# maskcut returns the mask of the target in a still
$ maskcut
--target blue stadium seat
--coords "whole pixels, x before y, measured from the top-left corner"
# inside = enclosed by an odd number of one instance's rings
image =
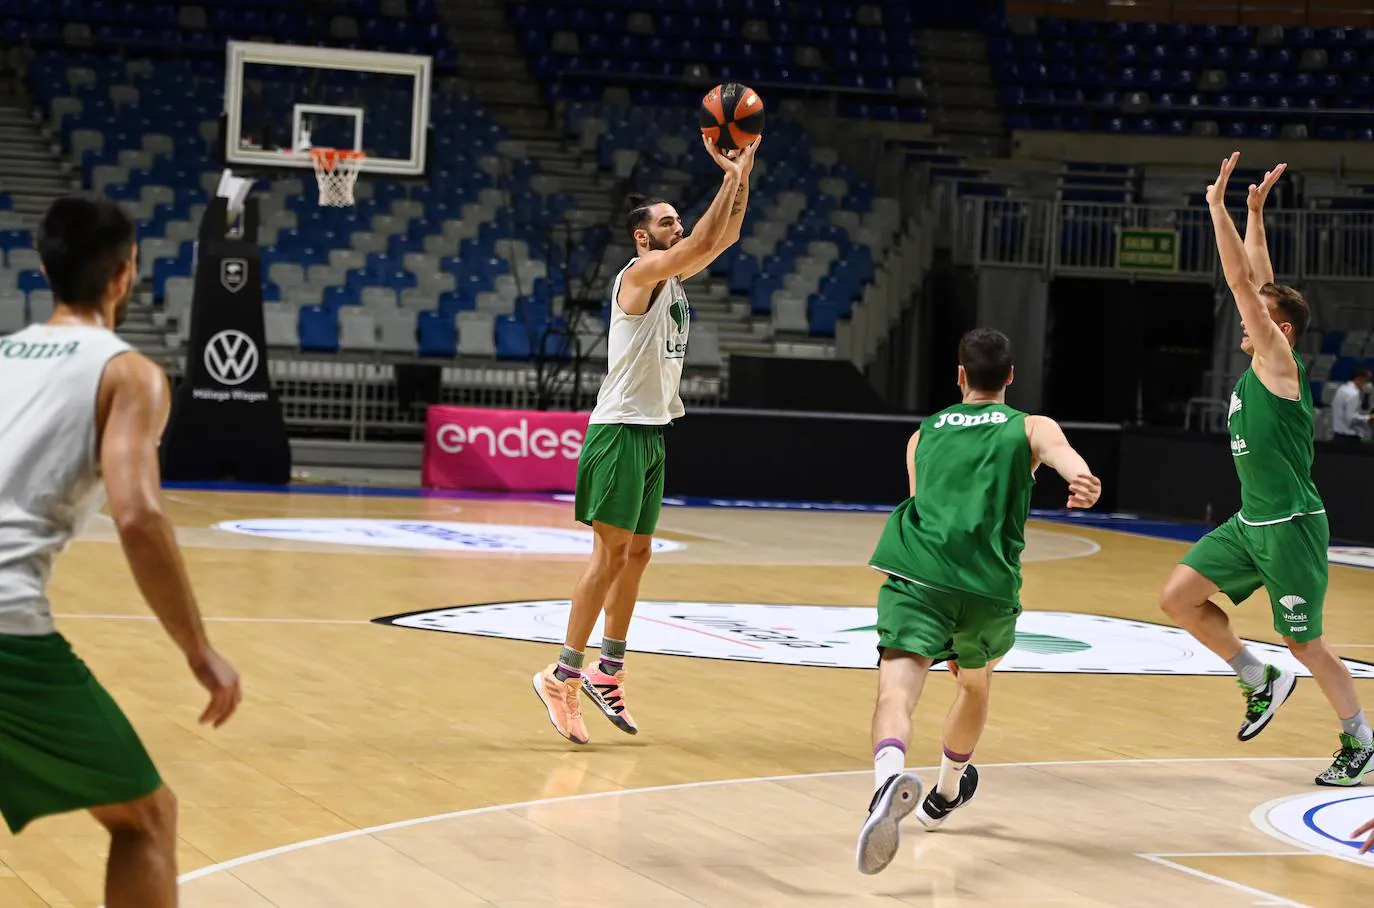
[[[495,322],[495,337],[496,355],[498,359],[529,359],[532,353],[531,330],[519,317],[506,315],[498,317]]]
[[[334,309],[322,306],[306,306],[301,308],[298,319],[298,331],[300,342],[300,347],[303,351],[326,352],[337,352],[339,348],[339,331],[338,314]]]
[[[419,353],[423,356],[453,358],[458,352],[456,327],[453,313],[438,311],[423,311],[418,314],[417,323],[419,338]]]

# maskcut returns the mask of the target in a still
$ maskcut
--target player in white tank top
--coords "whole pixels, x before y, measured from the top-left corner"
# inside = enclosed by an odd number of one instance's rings
[[[690,327],[690,307],[679,276],[674,275],[659,285],[646,312],[633,316],[613,302],[608,335],[608,372],[589,420],[590,424],[665,425],[685,414],[679,392]],[[615,277],[610,298],[618,300],[625,275],[640,260],[636,256]]]
[[[574,515],[597,535],[593,555],[574,591],[564,646],[557,661],[533,675],[533,684],[557,732],[577,744],[587,743],[589,736],[580,710],[579,689],[617,728],[632,735],[638,730],[625,705],[625,643],[642,575],[649,561],[663,495],[664,452],[663,428],[685,413],[679,391],[690,328],[690,308],[682,283],[704,269],[738,239],[747,204],[747,188],[758,140],[736,157],[727,157],[706,139],[707,150],[725,174],[719,192],[689,237],[674,206],[661,199],[632,196],[626,226],[635,243],[636,255],[618,274],[612,286],[607,375],[600,389],[579,461]],[[605,611],[605,622],[599,662],[584,669],[584,652],[597,617]]]
[[[209,646],[171,526],[161,510],[158,444],[171,404],[166,373],[115,335],[137,281],[136,231],[131,220],[113,202],[69,196],[55,201],[41,223],[37,247],[56,301],[51,321],[0,338],[0,758],[0,811],[14,833],[38,817],[85,809],[120,839],[110,855],[107,908],[162,908],[176,903],[176,804],[125,716],[57,630],[46,590],[55,560],[106,498],[136,582],[212,700],[200,720],[219,726],[235,711],[241,695],[237,672]]]

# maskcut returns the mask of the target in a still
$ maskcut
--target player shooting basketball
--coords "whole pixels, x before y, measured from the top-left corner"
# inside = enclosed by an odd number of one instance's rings
[[[1314,779],[1319,786],[1360,785],[1374,755],[1374,735],[1364,716],[1351,674],[1323,638],[1323,607],[1328,581],[1329,526],[1323,502],[1311,476],[1313,460],[1313,405],[1306,369],[1294,349],[1309,324],[1310,312],[1301,292],[1275,283],[1263,226],[1264,201],[1287,166],[1281,163],[1249,190],[1246,236],[1243,242],[1225,205],[1226,186],[1239,158],[1238,151],[1222,162],[1219,175],[1206,191],[1224,276],[1234,296],[1244,326],[1241,347],[1252,359],[1232,391],[1228,419],[1233,460],[1241,485],[1241,510],[1198,541],[1173,571],[1160,598],[1164,612],[1233,668],[1247,703],[1238,738],[1246,742],[1261,732],[1295,688],[1295,674],[1259,661],[1232,630],[1226,613],[1209,598],[1218,591],[1239,606],[1263,585],[1270,601],[1274,628],[1294,655],[1312,674],[1341,721],[1340,748],[1332,765]]]
[[[558,733],[580,745],[590,740],[580,709],[579,688],[620,730],[633,735],[639,730],[627,710],[624,666],[626,640],[642,576],[650,559],[664,492],[664,427],[684,414],[679,389],[690,325],[690,309],[682,283],[700,272],[739,239],[748,199],[748,181],[760,139],[753,142],[733,158],[729,157],[707,136],[702,143],[725,174],[714,200],[689,236],[675,208],[665,200],[632,195],[626,225],[636,254],[614,279],[608,350],[608,370],[590,420],[578,467],[575,503],[576,519],[594,528],[593,556],[574,590],[564,645],[557,661],[534,675],[533,685]],[[584,652],[596,621],[604,610],[605,620],[599,662],[584,671]]]

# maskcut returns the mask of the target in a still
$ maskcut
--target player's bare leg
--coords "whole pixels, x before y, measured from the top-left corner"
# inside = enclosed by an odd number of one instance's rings
[[[651,535],[636,534],[632,537],[625,565],[608,590],[604,605],[605,619],[599,662],[583,671],[582,690],[612,723],[626,733],[636,734],[639,729],[627,709],[625,689],[625,647],[642,577],[651,559],[653,539]]]
[[[106,877],[105,900],[107,908],[174,908],[178,903],[176,883],[176,846],[177,802],[170,789],[164,786],[148,796],[123,804],[94,808],[89,811],[111,834]]]
[[[922,786],[916,775],[905,771],[905,754],[912,727],[911,719],[933,660],[923,656],[887,649],[882,654],[879,667],[879,689],[872,724],[875,770],[875,791],[869,806],[869,815],[860,833],[857,850],[858,869],[865,874],[876,874],[890,864],[899,847],[899,824],[919,804]]]
[[[986,725],[989,708],[991,678],[998,659],[983,667],[973,669],[951,665],[952,672],[958,683],[956,698],[946,718],[940,774],[936,787],[928,794],[916,818],[928,829],[938,828],[953,810],[963,806],[973,797],[978,785],[978,770],[970,763],[973,753]]]
[[[587,642],[606,601],[607,594],[617,579],[627,568],[633,533],[599,522],[593,522],[594,544],[592,557],[574,589],[563,649],[557,661],[534,675],[533,685],[558,733],[580,745],[589,741],[578,694],[582,681],[582,672]]]
[[[1237,735],[1240,741],[1248,741],[1260,733],[1295,689],[1297,678],[1293,673],[1263,663],[1248,650],[1232,629],[1227,614],[1208,598],[1219,591],[1217,585],[1187,565],[1176,565],[1161,594],[1160,607],[1172,620],[1232,667],[1247,701],[1246,713]]]
[[[1322,637],[1304,643],[1285,637],[1285,642],[1293,654],[1310,672],[1341,721],[1342,729],[1340,736],[1341,748],[1336,754],[1333,765],[1316,777],[1317,785],[1347,787],[1361,784],[1370,769],[1374,751],[1374,733],[1365,719],[1353,679],[1347,668]]]

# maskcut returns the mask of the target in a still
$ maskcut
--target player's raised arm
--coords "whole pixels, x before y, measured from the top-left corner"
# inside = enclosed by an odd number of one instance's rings
[[[1101,481],[1092,472],[1084,459],[1068,441],[1061,428],[1054,420],[1041,416],[1027,416],[1027,431],[1034,463],[1042,463],[1054,469],[1069,485],[1070,495],[1067,506],[1071,508],[1091,508],[1099,499],[1101,492]]]
[[[738,242],[741,236],[743,220],[747,210],[749,194],[749,180],[752,173],[757,148],[762,137],[756,139],[739,154],[736,160],[742,164],[741,178],[726,221],[726,226],[720,240],[706,253],[698,257],[688,269],[681,274],[682,280],[686,280],[705,269],[728,248]]]
[[[211,701],[200,720],[219,726],[233,714],[241,698],[238,675],[232,667],[210,647],[172,527],[162,507],[158,445],[170,411],[170,394],[166,375],[154,362],[131,352],[111,360],[101,381],[99,405],[99,456],[111,514],[136,583],[152,610],[185,656],[198,681],[211,693]]]
[[[1250,266],[1245,246],[1225,205],[1225,194],[1228,181],[1239,159],[1238,151],[1222,162],[1217,180],[1207,189],[1207,199],[1214,227],[1216,241],[1225,279],[1235,298],[1245,330],[1254,348],[1257,365],[1269,361],[1280,363],[1291,357],[1288,341],[1272,318],[1251,277]]]
[[[1249,186],[1247,200],[1247,222],[1244,243],[1250,271],[1250,283],[1257,288],[1274,281],[1274,273],[1268,250],[1263,210],[1271,190],[1286,169],[1286,163],[1280,163],[1272,170],[1266,173],[1261,183],[1257,186],[1253,184]]]
[[[642,288],[651,287],[672,277],[692,272],[701,260],[712,256],[728,225],[728,211],[742,179],[743,155],[733,160],[725,157],[710,139],[702,138],[708,152],[725,173],[716,196],[692,232],[668,249],[646,251],[624,274],[623,282]]]
[[[742,165],[741,179],[730,209],[724,236],[716,248],[717,255],[738,241],[741,236],[743,219],[747,210],[750,189],[749,182],[754,165],[757,150],[762,140],[761,135],[742,150],[737,159]]]

